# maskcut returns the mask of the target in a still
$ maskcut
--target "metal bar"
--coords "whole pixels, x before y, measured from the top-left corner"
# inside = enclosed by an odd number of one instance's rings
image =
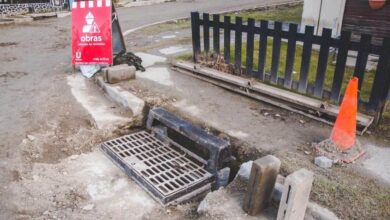
[[[386,101],[390,88],[390,38],[385,38],[383,42],[382,50],[381,51],[381,55],[379,59],[377,70],[374,81],[369,102],[369,106],[378,113],[377,120],[381,117],[382,108],[385,106]]]
[[[252,76],[253,74],[253,63],[254,45],[254,28],[255,20],[251,18],[249,18],[248,21],[248,28],[247,39],[246,58],[246,71],[249,76]]]
[[[242,18],[240,17],[236,17],[236,21],[235,38],[235,70],[239,73],[241,73],[242,58],[241,57],[242,37]]]
[[[261,20],[260,33],[259,51],[258,70],[257,76],[260,80],[264,81],[265,79],[265,68],[266,62],[267,44],[267,40],[268,36],[267,35],[268,25],[268,21]]]
[[[284,87],[290,89],[291,89],[292,83],[292,78],[295,58],[296,48],[296,36],[298,25],[296,24],[290,24],[289,27],[289,33],[288,46],[286,60],[286,64],[284,82]]]
[[[351,32],[347,31],[343,31],[341,32],[340,43],[340,48],[339,46],[336,62],[335,72],[334,74],[332,87],[331,94],[331,100],[337,103],[339,102],[341,92],[342,84],[344,77],[345,70],[348,53],[348,50],[350,42],[351,36]]]
[[[273,39],[272,61],[271,70],[271,78],[270,82],[274,84],[277,84],[278,75],[280,60],[281,39],[282,23],[280,22],[275,22],[274,31],[275,31],[275,35]]]
[[[230,21],[230,16],[225,16],[224,19],[224,59],[226,64],[229,64],[230,62],[230,51],[231,45],[230,47],[231,41],[231,40]]]
[[[220,18],[218,14],[214,14],[213,17],[213,44],[214,52],[218,54],[220,54],[220,22]]]
[[[203,15],[203,19],[204,23],[203,24],[204,46],[204,50],[206,53],[206,55],[208,55],[210,48],[210,35],[209,30],[210,32],[209,23],[209,15],[208,13],[204,13]]]
[[[360,91],[364,80],[364,76],[368,59],[369,52],[370,48],[371,40],[371,35],[366,34],[362,34],[361,37],[360,41],[360,45],[357,58],[356,61],[354,76],[358,78],[359,80],[358,84],[358,88]],[[360,92],[359,95],[360,97]]]
[[[330,29],[324,28],[322,34],[322,39],[321,46],[319,54],[318,65],[317,69],[315,85],[314,94],[315,97],[322,98],[324,85],[328,63],[329,52],[331,35],[332,35],[332,29]]]
[[[305,29],[305,33],[303,50],[302,57],[301,66],[300,79],[299,83],[298,90],[301,93],[306,93],[307,86],[308,82],[308,78],[310,67],[310,61],[312,49],[313,40],[314,28],[313,26],[306,26]]]
[[[191,16],[192,32],[193,53],[193,59],[194,63],[196,63],[201,52],[200,43],[200,24],[199,20],[200,20],[198,12],[191,12]]]

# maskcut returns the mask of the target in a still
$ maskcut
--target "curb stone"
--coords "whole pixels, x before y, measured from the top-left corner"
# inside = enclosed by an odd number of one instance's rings
[[[95,80],[96,80],[97,85],[104,91],[111,100],[131,110],[133,114],[133,119],[136,124],[142,124],[144,110],[146,106],[145,101],[136,96],[129,92],[122,89],[118,86],[105,83],[102,76],[97,76]]]

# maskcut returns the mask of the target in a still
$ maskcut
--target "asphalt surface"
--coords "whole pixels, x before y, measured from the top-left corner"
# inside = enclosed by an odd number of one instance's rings
[[[123,8],[117,9],[122,29],[122,31],[153,23],[164,20],[186,17],[189,17],[191,12],[195,11],[213,13],[235,10],[250,9],[262,6],[274,5],[291,2],[299,2],[299,0],[239,0],[241,1],[233,0],[178,0],[178,1],[141,7]]]

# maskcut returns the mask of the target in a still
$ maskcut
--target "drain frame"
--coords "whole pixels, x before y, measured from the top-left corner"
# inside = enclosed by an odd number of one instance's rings
[[[174,146],[169,141],[163,141],[146,131],[140,131],[102,143],[100,147],[105,154],[132,179],[155,199],[165,206],[175,205],[202,196],[211,191],[212,186],[215,180],[213,175],[205,169],[205,165],[195,160],[187,153]],[[186,178],[190,175],[196,175],[197,179],[193,176]],[[149,173],[154,168],[156,172]],[[179,186],[180,182],[185,184]],[[153,160],[156,164],[151,164]],[[161,160],[165,157],[165,161]],[[186,184],[184,180],[188,180]]]

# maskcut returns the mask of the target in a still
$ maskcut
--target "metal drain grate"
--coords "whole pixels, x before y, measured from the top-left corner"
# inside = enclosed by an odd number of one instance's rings
[[[194,195],[200,194],[205,190],[210,190],[210,183],[213,179],[212,175],[202,167],[192,161],[188,158],[187,154],[178,150],[174,149],[167,144],[162,142],[147,132],[142,131],[102,143],[101,147],[111,158],[145,189],[150,192],[164,204],[172,203],[182,197],[187,198],[193,196],[187,194],[191,193]]]

